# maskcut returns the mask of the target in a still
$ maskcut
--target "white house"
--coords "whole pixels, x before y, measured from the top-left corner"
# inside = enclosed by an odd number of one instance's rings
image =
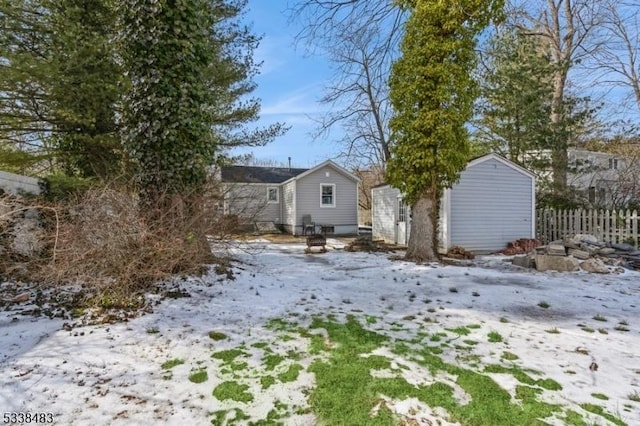
[[[480,253],[494,252],[505,248],[507,243],[522,238],[535,238],[535,176],[525,169],[495,154],[488,154],[469,162],[465,169],[461,174],[459,182],[451,188],[444,191],[441,200],[439,229],[440,251],[445,252],[456,245],[473,252]],[[406,246],[411,229],[409,207],[404,203],[403,196],[399,190],[388,185],[382,185],[372,189],[372,227],[373,239]]]
[[[312,230],[316,232],[322,231],[335,234],[356,234],[358,230],[358,178],[332,161],[328,160],[310,169],[290,168],[235,166],[222,167],[221,178],[224,189],[224,213],[238,216],[246,222],[272,222],[288,233],[299,235]]]

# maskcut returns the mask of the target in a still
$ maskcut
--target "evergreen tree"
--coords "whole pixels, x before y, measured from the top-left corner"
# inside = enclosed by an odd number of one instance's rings
[[[471,75],[476,64],[476,38],[502,10],[502,1],[466,0],[445,1],[437,0],[404,0],[399,3],[411,10],[401,47],[402,56],[393,66],[390,79],[391,101],[394,111],[390,124],[392,140],[391,158],[387,168],[387,180],[403,192],[412,212],[412,223],[406,258],[421,261],[436,259],[437,244],[438,202],[442,189],[455,183],[469,158],[470,147],[465,125],[471,117],[476,91],[476,84]]]
[[[23,170],[44,159],[50,159],[67,173],[72,175],[105,177],[118,165],[117,156],[119,142],[116,132],[114,105],[119,97],[119,84],[122,74],[116,65],[112,42],[115,16],[110,0],[0,0],[0,156],[0,163]]]
[[[264,144],[283,129],[278,125],[253,133],[245,131],[242,125],[257,118],[260,106],[257,100],[243,98],[255,88],[251,79],[257,70],[251,56],[259,40],[235,21],[245,6],[247,1],[209,0],[126,0],[121,2],[122,30],[121,37],[125,67],[131,80],[130,89],[125,99],[123,119],[123,135],[126,148],[135,162],[143,196],[148,202],[154,202],[163,193],[179,193],[198,189],[206,182],[208,169],[221,148],[236,145]]]

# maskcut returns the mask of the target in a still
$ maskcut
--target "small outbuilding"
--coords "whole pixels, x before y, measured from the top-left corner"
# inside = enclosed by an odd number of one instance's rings
[[[439,239],[440,243],[439,252],[445,252],[456,245],[475,253],[491,253],[505,248],[508,242],[523,238],[535,238],[535,175],[518,165],[496,154],[489,154],[470,161],[462,172],[458,183],[443,192],[440,208]],[[407,244],[411,228],[411,212],[399,190],[387,184],[372,188],[372,229],[373,239],[403,246]]]

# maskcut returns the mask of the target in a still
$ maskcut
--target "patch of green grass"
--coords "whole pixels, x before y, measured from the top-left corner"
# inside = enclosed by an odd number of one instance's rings
[[[505,317],[501,317],[499,320],[500,323],[509,323],[510,321]]]
[[[545,301],[540,301],[537,306],[541,307],[539,308],[548,309],[550,307],[549,303],[548,303]]]
[[[589,333],[593,333],[596,331],[592,328],[587,326],[583,327],[582,326],[581,330]]]
[[[542,389],[535,387],[526,386],[522,385],[516,385],[515,398],[520,400],[531,399],[535,399],[538,395],[542,393]]]
[[[478,324],[473,323],[475,324],[470,324],[466,326],[469,329],[480,329],[482,325]]]
[[[604,334],[607,335],[608,333],[608,331],[604,328],[599,328],[598,331],[600,334]]]
[[[263,390],[268,388],[275,383],[275,378],[272,376],[264,376],[260,377],[260,382]]]
[[[604,400],[609,400],[609,397],[604,394],[600,393],[592,393],[591,396],[597,399]]]
[[[501,358],[509,361],[513,361],[519,359],[519,358],[516,354],[506,351],[504,351],[501,357]]]
[[[627,395],[627,398],[632,401],[636,402],[640,402],[640,392],[636,391],[634,391],[634,392]]]
[[[251,347],[254,347],[259,349],[263,349],[263,350],[269,347],[269,343],[263,341],[261,342],[257,342],[252,344]]]
[[[433,353],[431,348],[413,349],[400,341],[393,345],[393,351],[421,364],[433,372],[442,371],[457,377],[456,383],[469,394],[471,402],[461,405],[454,396],[454,391],[449,385],[439,382],[424,386],[414,386],[402,378],[380,378],[371,376],[370,371],[385,367],[390,361],[384,357],[367,356],[371,351],[388,343],[387,337],[365,329],[353,318],[348,318],[345,324],[314,319],[311,327],[327,329],[330,340],[338,345],[327,352],[327,356],[313,362],[308,370],[316,376],[316,386],[309,397],[309,402],[320,424],[389,426],[397,424],[397,419],[383,404],[376,416],[370,416],[371,409],[380,402],[379,394],[395,399],[417,398],[429,406],[441,406],[450,413],[452,421],[465,425],[489,425],[494,426],[537,425],[542,424],[539,420],[560,411],[561,407],[541,402],[526,392],[522,393],[523,400],[512,404],[510,395],[488,376],[447,363]]]
[[[474,346],[478,344],[478,342],[474,340],[467,339],[462,341],[464,342],[464,343],[471,346]]]
[[[292,364],[287,370],[282,373],[278,374],[277,378],[283,383],[292,382],[298,379],[300,371],[302,371],[305,369],[301,365],[297,364]]]
[[[243,350],[235,348],[235,349],[224,350],[222,351],[216,352],[212,354],[212,358],[221,360],[227,363],[234,361],[237,357],[247,355]]]
[[[206,369],[200,369],[195,371],[194,371],[189,375],[188,379],[192,382],[198,384],[198,383],[202,383],[208,380],[208,375]]]
[[[378,320],[377,317],[369,315],[366,315],[365,318],[367,324],[373,324],[377,323]]]
[[[466,336],[470,334],[471,332],[471,330],[464,326],[460,326],[453,329],[446,328],[446,330],[459,335],[462,336]]]
[[[210,338],[215,341],[219,341],[227,339],[228,337],[227,335],[221,332],[215,331],[210,331],[208,334],[209,338]]]
[[[285,357],[277,354],[267,354],[262,358],[262,362],[265,366],[265,370],[270,371],[274,370],[277,366],[285,360]]]
[[[606,317],[603,316],[598,314],[593,317],[593,320],[605,322],[607,321]]]
[[[543,379],[535,380],[530,376],[524,370],[517,366],[509,367],[493,364],[485,367],[484,371],[490,373],[504,373],[513,375],[519,382],[529,385],[536,385],[548,390],[562,390],[562,386],[557,382],[551,379]]]
[[[556,327],[555,327],[545,330],[547,333],[552,334],[560,334],[560,332],[558,328]]]
[[[248,367],[248,363],[246,362],[233,362],[229,364],[229,368],[233,371],[243,371],[247,369]]]
[[[441,336],[438,334],[434,334],[430,336],[429,341],[433,342],[437,342],[441,341]]]
[[[629,332],[630,330],[626,325],[622,324],[619,324],[615,327],[614,328],[615,330],[625,332]]]
[[[565,424],[572,426],[589,426],[584,421],[581,415],[575,411],[571,410],[567,410],[565,419]]]
[[[627,424],[620,419],[605,411],[603,407],[593,404],[586,403],[580,405],[584,410],[600,416],[619,426],[627,426]]]
[[[268,321],[265,326],[268,329],[275,331],[293,331],[297,328],[298,324],[295,322],[288,322],[280,318],[273,318]]]
[[[235,408],[230,410],[219,410],[209,414],[213,416],[211,423],[214,426],[229,425],[240,424],[238,423],[250,419],[250,416],[246,415],[242,410]]]
[[[168,360],[161,364],[161,368],[164,370],[168,370],[178,365],[184,364],[184,359],[175,358],[173,359]]]
[[[492,331],[488,333],[488,341],[492,343],[498,343],[503,342],[504,339],[503,338],[499,333],[495,331]]]
[[[229,400],[240,402],[252,402],[254,399],[253,395],[246,390],[250,387],[248,385],[240,384],[234,381],[227,381],[218,385],[213,391],[213,396],[220,401]]]

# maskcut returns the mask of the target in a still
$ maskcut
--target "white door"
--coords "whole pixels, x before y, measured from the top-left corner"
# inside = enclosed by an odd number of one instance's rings
[[[398,245],[406,245],[407,241],[407,207],[402,197],[397,197],[396,214],[396,239],[395,243]]]

